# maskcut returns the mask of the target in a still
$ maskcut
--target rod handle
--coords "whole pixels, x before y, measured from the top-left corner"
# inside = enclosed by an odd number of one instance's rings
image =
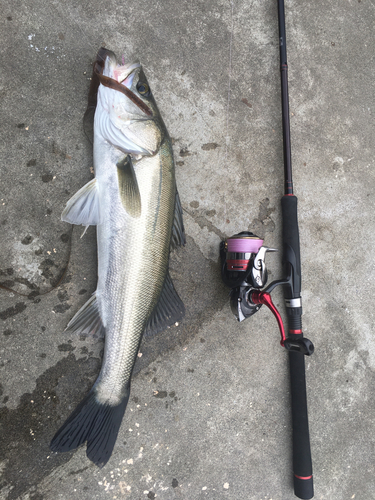
[[[291,385],[292,413],[293,455],[294,489],[295,494],[298,498],[308,500],[314,497],[313,485],[312,466],[308,420],[307,400],[305,370],[305,355],[301,353],[290,351],[289,354]]]
[[[283,227],[283,260],[287,276],[291,277],[289,285],[285,286],[285,298],[290,299],[300,297],[301,291],[301,272],[300,251],[299,234],[297,212],[297,197],[293,195],[284,195],[281,200]]]

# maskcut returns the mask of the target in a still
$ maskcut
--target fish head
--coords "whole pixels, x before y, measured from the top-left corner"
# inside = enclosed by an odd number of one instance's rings
[[[100,85],[98,91],[98,100],[95,123],[101,119],[106,125],[101,127],[104,138],[125,152],[137,155],[152,155],[156,154],[167,132],[161,117],[140,62],[118,65],[115,55],[107,50],[102,72],[99,76]]]

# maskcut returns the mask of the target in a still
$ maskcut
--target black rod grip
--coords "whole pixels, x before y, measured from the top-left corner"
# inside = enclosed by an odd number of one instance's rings
[[[283,227],[283,231],[282,235],[283,239],[283,261],[287,275],[291,277],[290,285],[286,285],[284,288],[285,298],[296,298],[300,297],[301,291],[301,274],[300,251],[299,234],[297,212],[297,197],[293,195],[284,195],[281,200]]]
[[[312,465],[310,443],[308,422],[307,399],[305,373],[305,361],[304,354],[297,352],[289,352],[291,387],[292,411],[293,447],[293,457],[294,489],[295,495],[299,498],[308,500],[314,496],[312,470]]]

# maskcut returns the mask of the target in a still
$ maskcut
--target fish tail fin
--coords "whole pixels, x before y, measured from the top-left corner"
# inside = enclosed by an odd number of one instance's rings
[[[82,444],[87,441],[87,448],[86,453],[88,458],[99,467],[103,467],[108,461],[111,456],[117,437],[124,413],[128,402],[130,391],[130,386],[125,396],[120,403],[116,406],[100,403],[97,399],[94,387],[78,406],[57,432],[50,443],[50,450],[57,452],[65,452],[73,450]]]

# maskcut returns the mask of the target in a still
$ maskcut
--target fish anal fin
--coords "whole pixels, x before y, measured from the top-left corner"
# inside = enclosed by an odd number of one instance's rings
[[[141,213],[141,198],[137,180],[130,155],[127,155],[117,163],[117,169],[120,195],[122,204],[127,213],[133,217],[139,217]]]
[[[70,199],[62,213],[61,219],[72,224],[88,226],[91,225],[96,225],[100,223],[99,191],[97,180],[94,178],[86,184],[76,193]]]
[[[105,335],[105,329],[102,322],[99,311],[96,296],[95,292],[90,299],[83,305],[70,321],[64,331],[78,334],[87,335],[91,335],[96,338],[103,338]]]
[[[186,240],[183,219],[183,213],[181,204],[179,196],[177,189],[176,190],[175,205],[174,220],[172,229],[171,244],[171,249],[173,250],[180,246],[185,246]]]
[[[171,326],[182,319],[185,313],[185,308],[183,303],[175,290],[172,280],[168,271],[158,303],[150,317],[146,326],[144,333],[146,336],[150,336],[164,330],[168,327]]]

